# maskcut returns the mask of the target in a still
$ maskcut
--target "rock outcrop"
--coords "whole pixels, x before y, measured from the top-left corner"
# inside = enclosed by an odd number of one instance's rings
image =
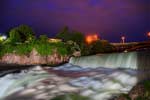
[[[52,65],[51,64],[53,65],[63,63],[68,61],[69,60],[69,56],[65,55],[63,56],[56,52],[53,52],[53,54],[44,56],[41,56],[34,48],[31,53],[27,55],[21,55],[13,53],[6,54],[0,59],[0,63],[12,64],[27,65],[34,65],[41,64],[39,65],[44,64],[48,64]]]
[[[134,86],[128,94],[123,94],[117,98],[113,100],[150,100],[150,80],[144,80],[146,81],[141,82]]]

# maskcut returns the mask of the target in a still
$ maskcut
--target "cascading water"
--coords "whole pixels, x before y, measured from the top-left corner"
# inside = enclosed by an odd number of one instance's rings
[[[20,73],[8,74],[7,75],[0,78],[0,99],[8,95],[17,91],[22,90],[30,85],[31,85],[32,82],[32,85],[41,80],[42,79],[48,78],[49,76],[49,74],[42,70],[41,67],[37,66],[37,67],[32,68],[28,70],[22,70]]]
[[[145,68],[150,68],[150,52],[130,52],[128,53],[115,53],[111,54],[97,55],[92,56],[78,57],[72,57],[69,62],[69,63],[80,66],[85,67],[96,68],[100,67],[111,68],[123,68],[138,69],[142,69],[142,67]]]
[[[57,87],[59,87],[66,90],[66,84],[69,88],[73,88],[80,89],[80,94],[84,96],[89,96],[94,100],[108,100],[115,95],[122,93],[128,93],[132,88],[139,80],[139,76],[140,76],[144,73],[139,73],[139,70],[148,69],[150,68],[150,52],[131,52],[127,53],[118,53],[110,54],[96,55],[84,57],[76,57],[78,58],[72,57],[68,63],[54,68],[50,68],[56,71],[60,72],[57,77],[57,74],[56,72],[52,74],[56,74],[56,75],[49,74],[44,70],[40,67],[35,67],[31,69],[27,70],[23,70],[21,73],[15,74],[9,74],[4,76],[0,78],[0,99],[4,100],[19,100],[21,99],[16,99],[18,95],[19,96],[23,98],[29,95],[34,94],[31,98],[25,100],[37,100],[41,100],[41,98],[37,99],[40,95],[39,96],[39,92],[41,92],[42,98],[42,100],[50,100],[47,98],[48,99],[43,99],[43,94],[45,90],[48,95],[51,96],[54,94],[51,94],[52,90],[47,91],[47,88],[47,87],[51,87],[57,84],[54,88],[53,88],[55,92],[57,91],[61,93],[62,90],[58,90],[59,88]],[[39,85],[39,82],[44,79],[48,79],[52,84],[47,83],[49,84],[44,88],[43,92],[39,91],[43,88],[43,86],[41,87],[41,82]],[[62,80],[60,80],[62,84],[55,83],[51,82],[53,78],[59,79],[60,76]],[[66,83],[61,81],[65,80],[65,77],[70,77],[69,79]],[[68,76],[63,77],[62,73],[67,75]],[[78,77],[73,77],[71,78],[71,76],[76,76],[78,73]],[[19,91],[17,95],[14,95],[17,91]],[[27,91],[30,92],[26,96]],[[34,88],[34,92],[28,90],[33,90]],[[40,89],[36,87],[35,87],[37,85]],[[134,69],[139,69],[137,70]]]

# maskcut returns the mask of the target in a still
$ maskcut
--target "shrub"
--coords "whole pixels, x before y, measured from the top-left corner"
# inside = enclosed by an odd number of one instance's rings
[[[108,41],[104,40],[98,40],[96,41],[95,41],[90,44],[83,44],[81,48],[81,54],[84,55],[90,55],[100,53],[107,53],[115,51],[114,50],[114,48]]]
[[[63,56],[66,55],[70,55],[72,52],[70,48],[71,48],[71,46],[62,42],[55,43],[51,43],[47,42],[43,43],[43,41],[36,40],[30,43],[23,43],[13,44],[9,43],[1,44],[0,47],[0,56],[2,56],[7,53],[15,53],[20,55],[24,55],[28,54],[34,49],[36,49],[39,54],[43,56],[50,55],[51,55],[56,49],[58,53]]]
[[[50,46],[49,43],[37,43],[32,46],[37,50],[37,51],[40,55],[44,56],[47,55],[51,55],[52,54],[53,46]]]
[[[68,41],[72,41],[76,42],[79,46],[84,42],[84,37],[83,33],[76,31],[69,30],[69,28],[68,27],[64,27],[64,28],[61,32],[56,35],[56,39],[57,38],[61,39],[66,42]]]

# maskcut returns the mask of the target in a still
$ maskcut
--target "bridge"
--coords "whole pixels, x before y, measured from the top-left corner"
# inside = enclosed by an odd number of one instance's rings
[[[146,49],[149,48],[150,50],[150,41],[145,41],[143,42],[135,42],[121,43],[111,43],[116,49],[116,51],[121,51],[119,52],[126,51],[133,51],[142,49]]]

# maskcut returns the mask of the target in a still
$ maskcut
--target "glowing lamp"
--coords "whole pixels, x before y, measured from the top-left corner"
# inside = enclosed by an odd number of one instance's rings
[[[7,39],[7,36],[3,35],[4,36],[0,36],[0,41],[2,41]]]
[[[98,35],[96,33],[94,36],[93,34],[93,39],[96,40],[98,39]]]
[[[122,43],[125,43],[125,36],[122,36],[121,39],[122,39]]]
[[[149,33],[148,31],[147,36],[150,37],[150,32]]]
[[[86,42],[89,44],[93,42],[98,40],[98,35],[96,34],[90,34],[92,35],[87,35],[86,38]]]
[[[89,44],[92,43],[93,40],[91,36],[87,36],[86,38],[86,42]]]
[[[122,36],[121,39],[124,40],[125,40],[125,36]]]

